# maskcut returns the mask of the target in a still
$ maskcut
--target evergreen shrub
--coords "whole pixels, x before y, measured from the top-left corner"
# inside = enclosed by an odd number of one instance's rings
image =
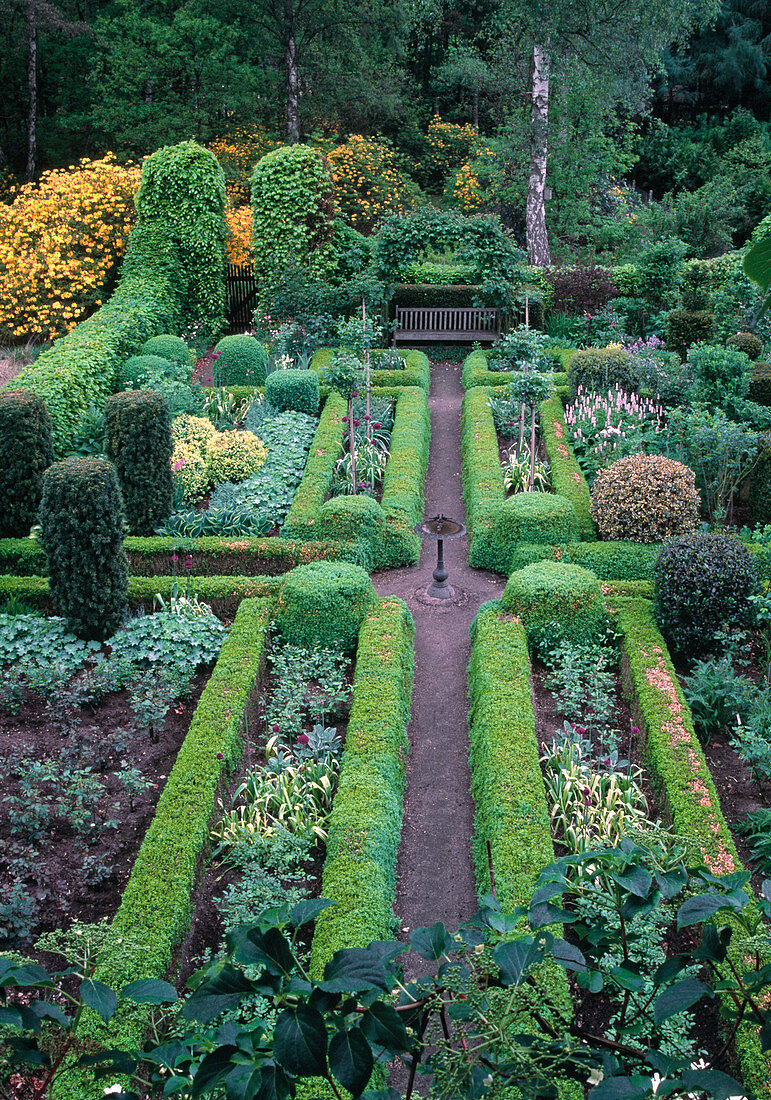
[[[266,400],[279,411],[295,411],[309,414],[313,416],[317,415],[320,397],[319,392],[319,377],[315,370],[290,369],[277,370],[268,375],[265,385]]]
[[[23,389],[0,392],[0,523],[0,537],[25,537],[36,522],[42,491],[43,473],[54,459],[51,424],[44,401],[39,395]]]
[[[617,384],[624,390],[630,391],[636,389],[635,362],[634,357],[617,344],[604,348],[590,348],[578,351],[571,359],[567,371],[572,398],[576,397],[579,385],[586,391],[606,392]]]
[[[556,640],[563,638],[580,644],[594,640],[606,619],[604,603],[599,581],[595,573],[576,565],[561,562],[545,561],[534,563],[512,573],[507,583],[502,599],[502,605],[505,610],[521,619],[526,629],[530,642],[538,648],[544,639]]]
[[[330,646],[338,642],[348,654],[355,651],[360,627],[368,612],[374,607],[377,597],[369,576],[363,568],[352,564],[317,561],[299,566],[286,575],[277,600],[275,618],[277,628],[287,643],[309,648]]]
[[[677,654],[687,657],[697,657],[716,650],[715,633],[726,624],[735,630],[749,627],[752,621],[752,606],[749,598],[759,590],[760,569],[757,559],[737,538],[714,532],[698,532],[669,542],[662,548],[654,568],[654,608],[657,621],[670,646]]]
[[[745,353],[752,362],[758,360],[763,350],[763,343],[761,339],[753,333],[747,332],[738,332],[726,341],[727,346],[736,348],[736,349]]]
[[[167,359],[153,354],[141,354],[129,358],[120,367],[118,373],[119,389],[136,389],[141,388],[148,378],[161,377],[183,382],[190,382],[191,368],[189,362],[184,364]]]
[[[748,395],[748,399],[760,405],[771,406],[771,364],[764,362],[754,362],[752,370]]]
[[[340,496],[331,498],[322,505],[319,513],[318,530],[318,539],[333,539],[349,541],[357,540],[365,544],[373,568],[377,567],[377,550],[383,544],[386,534],[386,519],[381,505],[371,497],[361,494],[354,496]]]
[[[262,343],[254,337],[243,334],[224,336],[216,345],[215,352],[219,353],[215,366],[215,370],[219,384],[226,385],[264,386],[266,378],[267,352]]]
[[[140,350],[140,355],[147,355],[158,356],[171,362],[183,365],[187,367],[194,365],[195,353],[190,350],[186,342],[180,337],[169,334],[162,334],[151,338],[143,344]]]
[[[659,542],[668,537],[687,534],[699,526],[699,494],[695,486],[695,473],[687,466],[663,456],[638,453],[618,460],[598,473],[591,492],[591,513],[601,539],[646,543]]]
[[[102,455],[70,458],[50,466],[44,476],[40,511],[41,541],[47,557],[50,593],[58,613],[65,617],[68,629],[80,637],[104,640],[120,626],[127,610],[128,568],[123,546],[125,510],[115,467]]]
[[[204,452],[210,482],[214,484],[226,481],[241,482],[258,471],[264,464],[267,454],[267,449],[260,439],[251,432],[235,430],[231,431],[217,432],[206,441]]]
[[[682,310],[673,310],[667,315],[666,326],[666,345],[668,350],[676,352],[684,356],[691,345],[701,341],[708,341],[714,331],[715,321],[715,314],[705,310],[694,311]]]
[[[171,465],[172,445],[170,414],[167,400],[159,393],[139,390],[115,394],[108,399],[105,412],[105,452],[118,472],[130,533],[137,535],[149,535],[172,512],[173,490]]]
[[[750,488],[749,501],[751,522],[757,526],[763,526],[771,523],[771,441],[770,437],[764,437],[766,441],[759,459],[750,476]]]
[[[493,538],[506,539],[510,542],[546,543],[569,542],[580,538],[579,522],[575,510],[568,500],[555,494],[528,492],[513,495],[503,502],[495,522]]]

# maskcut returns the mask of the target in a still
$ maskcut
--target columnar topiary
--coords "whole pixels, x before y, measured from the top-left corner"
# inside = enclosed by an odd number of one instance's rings
[[[330,173],[324,158],[317,150],[304,145],[282,147],[267,154],[256,165],[252,179],[253,244],[256,269],[262,279],[267,279],[293,264],[305,265],[320,246],[331,240],[333,232],[334,190]]]
[[[314,370],[288,369],[273,371],[266,379],[266,400],[279,411],[293,411],[302,412],[314,416],[318,413],[319,399],[319,378]]]
[[[239,334],[223,337],[215,347],[216,356],[214,368],[216,383],[224,385],[239,385],[260,386],[265,383],[266,375],[267,353],[262,343],[253,336]]]
[[[355,652],[360,627],[365,617],[374,605],[377,597],[368,574],[359,566],[343,563],[316,561],[298,567],[286,575],[278,596],[275,618],[276,624],[285,642],[309,648],[329,646],[338,643],[348,652]]]
[[[173,492],[171,467],[172,441],[169,407],[164,395],[155,392],[139,390],[115,394],[107,402],[105,413],[105,451],[116,468],[120,481],[130,533],[138,535],[148,535],[172,512]]]
[[[760,572],[758,561],[738,538],[714,532],[699,532],[674,540],[663,547],[654,568],[654,606],[656,617],[663,634],[675,652],[688,657],[701,656],[717,649],[716,632],[726,624],[735,630],[745,628],[752,623],[753,609],[749,598],[759,590]]]
[[[57,612],[65,617],[69,629],[81,637],[101,640],[110,636],[122,622],[127,609],[128,567],[123,547],[125,510],[115,467],[103,456],[70,458],[49,467],[44,476],[40,511],[41,541],[47,556],[50,592]]]
[[[689,467],[663,456],[638,453],[618,460],[599,472],[591,492],[591,514],[601,539],[645,543],[658,542],[668,537],[686,534],[697,529],[699,522],[699,494],[695,486],[695,474]]]
[[[41,496],[43,472],[54,460],[51,425],[44,401],[37,394],[24,390],[13,390],[0,393],[0,501],[0,537],[23,537],[29,534],[30,528],[36,521]]]
[[[553,641],[563,638],[579,643],[589,642],[595,638],[606,618],[602,592],[596,574],[582,567],[563,562],[546,561],[534,563],[512,573],[506,586],[502,599],[504,609],[520,618],[525,626],[529,639],[538,647],[550,633]]]

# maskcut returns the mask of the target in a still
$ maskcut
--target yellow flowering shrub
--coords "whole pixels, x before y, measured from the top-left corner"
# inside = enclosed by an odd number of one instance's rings
[[[205,444],[204,455],[207,464],[210,481],[215,484],[226,481],[240,482],[254,474],[264,463],[267,456],[267,447],[251,432],[235,430],[215,433]]]
[[[485,206],[486,197],[478,176],[467,162],[451,179],[445,193],[453,206],[457,207],[463,214],[470,214],[478,212]]]
[[[231,264],[238,265],[248,264],[252,258],[252,213],[251,206],[244,206],[234,207],[229,203],[225,210],[229,233],[226,244],[228,260]]]
[[[221,138],[209,143],[208,148],[217,158],[224,171],[228,197],[234,208],[250,204],[251,198],[251,178],[255,165],[267,153],[281,146],[284,142],[273,137],[258,125],[248,128],[242,127]]]
[[[101,303],[103,290],[124,254],[129,230],[135,222],[134,195],[139,187],[139,168],[120,166],[110,153],[99,160],[83,160],[76,166],[44,173],[38,181],[21,186],[10,205],[0,204],[0,339],[56,338],[68,332]]]
[[[399,169],[397,156],[390,146],[382,142],[359,135],[351,135],[345,143],[334,148],[327,157],[334,184],[336,204],[343,220],[361,232],[368,232],[378,220],[388,214],[401,213],[412,207],[415,188]]]
[[[177,442],[174,448],[171,459],[172,473],[175,489],[181,491],[183,499],[186,503],[192,503],[204,497],[210,485],[210,479],[207,462],[199,445],[189,442]]]
[[[444,122],[439,115],[435,115],[429,124],[427,135],[427,153],[426,162],[436,176],[444,178],[460,170],[469,159],[479,134],[473,125]]]

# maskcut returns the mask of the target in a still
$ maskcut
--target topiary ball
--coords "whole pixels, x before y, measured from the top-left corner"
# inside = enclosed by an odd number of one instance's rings
[[[366,571],[358,566],[344,563],[317,561],[297,567],[286,575],[279,593],[276,608],[275,623],[285,642],[310,649],[340,644],[348,654],[355,651],[362,622],[377,600],[374,588]]]
[[[594,640],[607,619],[599,581],[595,573],[579,566],[561,562],[547,561],[534,563],[512,573],[507,583],[502,599],[503,608],[523,621],[530,641],[537,649],[546,636],[552,641],[564,639],[577,643],[588,643]]]
[[[225,481],[240,482],[251,476],[264,465],[267,454],[267,449],[260,439],[251,432],[234,430],[214,433],[204,444],[203,454],[207,464],[209,479],[215,485]]]
[[[493,539],[507,542],[552,543],[572,542],[580,539],[580,529],[577,515],[573,506],[565,497],[556,494],[534,493],[518,493],[505,500],[498,511],[493,533]]]
[[[140,350],[140,355],[147,355],[158,356],[174,363],[190,368],[194,365],[195,357],[184,340],[180,337],[168,334],[162,334],[151,338],[143,344]]]
[[[265,392],[266,399],[277,411],[296,411],[314,416],[318,413],[319,401],[319,378],[314,370],[286,369],[272,371],[266,379]]]
[[[214,371],[216,383],[220,385],[238,385],[263,386],[266,380],[267,353],[265,347],[254,337],[246,335],[231,335],[223,337],[215,347],[215,356]]]
[[[618,460],[599,472],[591,492],[591,514],[602,540],[619,540],[642,543],[660,542],[668,537],[686,534],[696,529],[699,523],[699,494],[695,486],[695,473],[683,464],[659,455],[636,454]]]
[[[758,360],[763,350],[763,342],[757,335],[747,332],[739,332],[729,338],[726,342],[727,346],[735,348],[745,353],[752,362]]]
[[[751,626],[754,611],[749,598],[760,590],[760,566],[755,556],[737,538],[719,533],[698,532],[672,541],[663,547],[654,566],[654,611],[661,630],[674,652],[685,657],[701,656],[716,650],[715,633],[726,624],[739,629]]]
[[[23,389],[0,392],[0,498],[2,505],[0,512],[0,537],[26,537],[36,520],[42,492],[43,473],[54,461],[51,422],[43,399],[37,394]]]

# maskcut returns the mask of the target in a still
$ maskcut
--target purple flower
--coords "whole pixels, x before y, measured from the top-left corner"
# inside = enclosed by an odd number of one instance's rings
[[[637,735],[639,735],[640,731],[639,727],[633,726],[631,728],[631,733]]]
[[[192,570],[193,561],[192,554],[188,553],[185,559],[185,567],[187,571]]]
[[[364,415],[363,419],[366,421],[370,421],[371,419],[371,415],[369,414],[364,414]]]
[[[179,556],[175,553],[171,555],[171,561],[176,564],[179,560]]]
[[[380,429],[382,426],[380,422],[373,422],[372,425],[373,429]]]
[[[304,746],[308,745],[310,742],[308,735],[304,734],[300,734],[296,739],[296,744]]]
[[[271,728],[273,733],[277,733],[280,732],[280,726],[277,724],[273,724]]]
[[[224,754],[220,752],[216,753],[216,758],[219,760],[224,760]]]

